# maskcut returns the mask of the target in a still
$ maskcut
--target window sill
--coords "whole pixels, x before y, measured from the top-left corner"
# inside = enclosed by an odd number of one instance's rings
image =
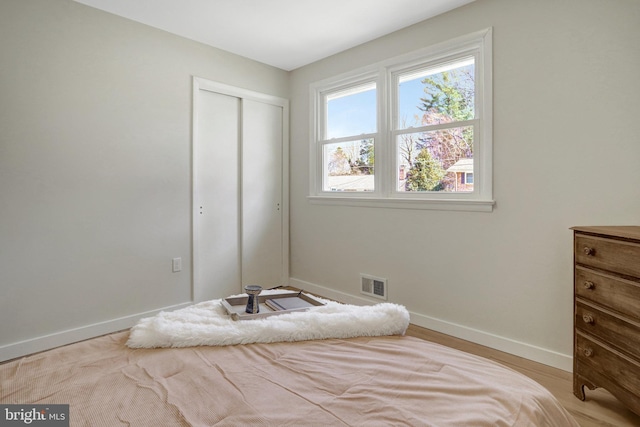
[[[452,211],[463,211],[492,212],[495,204],[495,200],[472,200],[450,199],[425,199],[393,198],[355,197],[319,196],[307,196],[308,200],[314,204],[346,206],[363,207],[371,207],[401,209],[439,210]]]

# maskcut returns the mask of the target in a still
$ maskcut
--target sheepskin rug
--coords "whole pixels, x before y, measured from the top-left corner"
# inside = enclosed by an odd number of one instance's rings
[[[187,347],[196,346],[220,346],[255,343],[287,342],[321,339],[367,336],[404,335],[409,324],[410,317],[406,307],[391,303],[383,303],[367,306],[358,306],[339,303],[315,297],[327,305],[312,308],[306,311],[281,314],[259,319],[233,321],[223,307],[220,299],[201,302],[185,308],[170,312],[162,312],[152,317],[142,319],[131,329],[127,346],[133,348]],[[264,290],[262,294],[284,292]]]

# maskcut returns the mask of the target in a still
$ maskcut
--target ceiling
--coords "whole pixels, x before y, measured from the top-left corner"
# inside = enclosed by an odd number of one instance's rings
[[[474,1],[470,0],[74,0],[81,3],[258,61],[289,71],[382,36]]]

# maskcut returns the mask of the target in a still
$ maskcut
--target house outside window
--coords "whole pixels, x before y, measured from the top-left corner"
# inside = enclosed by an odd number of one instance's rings
[[[467,158],[463,158],[459,160],[452,166],[446,170],[450,180],[454,183],[454,191],[460,191],[464,192],[473,191],[473,159]]]
[[[312,121],[310,160],[310,201],[320,203],[382,207],[491,211],[494,203],[492,199],[492,179],[491,28],[407,55],[311,85]]]

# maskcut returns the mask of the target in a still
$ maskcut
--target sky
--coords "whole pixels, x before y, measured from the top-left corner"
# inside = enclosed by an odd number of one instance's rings
[[[341,93],[328,100],[328,132],[327,139],[336,138],[352,135],[360,135],[364,133],[376,133],[376,88],[371,88],[371,83],[349,91]],[[423,113],[417,108],[420,103],[420,98],[424,96],[424,85],[422,81],[426,76],[439,74],[447,70],[462,67],[473,67],[473,58],[466,57],[443,65],[436,68],[429,69],[400,79],[398,104],[400,120],[407,119],[406,126],[414,126],[414,116]]]
[[[370,90],[331,100],[328,106],[328,132],[327,139],[336,138],[352,135],[357,135],[376,132],[376,90]],[[406,117],[409,125],[415,114],[421,114],[418,109],[419,99],[423,94],[423,85],[420,79],[416,79],[401,84],[399,101],[400,117]]]

